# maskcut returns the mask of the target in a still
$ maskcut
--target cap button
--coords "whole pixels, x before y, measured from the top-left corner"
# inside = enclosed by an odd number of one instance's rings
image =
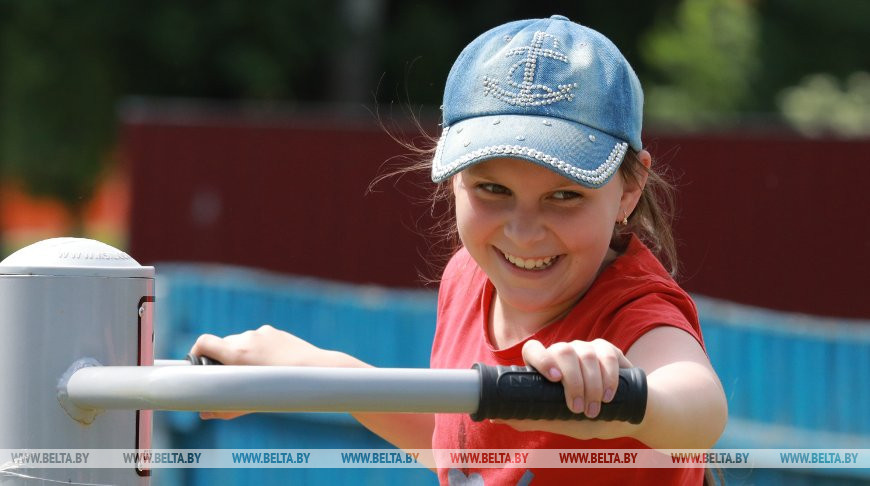
[[[553,20],[558,20],[569,21],[569,18],[565,17],[567,16],[559,15],[553,15],[549,18]]]

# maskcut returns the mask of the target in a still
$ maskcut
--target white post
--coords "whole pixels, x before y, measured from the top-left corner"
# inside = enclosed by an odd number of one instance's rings
[[[151,365],[153,361],[153,324],[154,268],[142,266],[123,252],[97,241],[74,238],[57,238],[43,241],[22,249],[0,262],[0,415],[0,449],[129,449],[150,447],[151,411],[123,410],[107,411],[89,426],[73,420],[57,402],[58,381],[74,361],[89,357],[104,365],[123,366]],[[21,474],[57,482],[104,484],[148,484],[150,479],[132,465],[129,469],[49,468],[16,470],[15,464],[0,464],[0,484]]]

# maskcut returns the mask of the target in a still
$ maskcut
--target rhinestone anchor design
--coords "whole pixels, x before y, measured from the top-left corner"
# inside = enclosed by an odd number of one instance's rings
[[[559,85],[554,88],[543,84],[534,83],[538,60],[540,57],[549,58],[568,64],[568,57],[560,50],[558,38],[545,32],[539,31],[534,34],[530,45],[511,49],[507,52],[506,57],[521,55],[523,58],[512,64],[506,77],[506,84],[519,91],[512,91],[500,85],[500,80],[489,76],[485,76],[483,82],[485,96],[491,95],[496,98],[515,106],[540,106],[574,98],[573,89],[577,87],[577,83]],[[522,65],[523,71],[522,83],[515,82],[515,74]],[[544,48],[544,42],[550,40],[553,48]]]

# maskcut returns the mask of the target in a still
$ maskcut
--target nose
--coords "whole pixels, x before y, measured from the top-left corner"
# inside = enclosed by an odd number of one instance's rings
[[[520,208],[516,208],[509,215],[507,220],[504,225],[504,230],[505,236],[511,240],[518,248],[528,248],[533,246],[543,240],[546,235],[546,228],[540,215],[534,210]]]

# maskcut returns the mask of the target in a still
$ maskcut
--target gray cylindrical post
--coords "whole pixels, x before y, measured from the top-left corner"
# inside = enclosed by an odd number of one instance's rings
[[[130,409],[107,412],[87,428],[72,420],[58,404],[55,388],[61,375],[76,359],[89,358],[107,366],[152,365],[153,343],[154,268],[142,266],[125,253],[97,241],[78,238],[54,238],[33,244],[14,253],[0,263],[0,368],[3,374],[0,384],[0,449],[30,449],[151,448],[151,411]],[[132,467],[128,469],[44,468],[26,469],[27,475],[41,478],[45,482],[142,485],[148,483],[147,472]],[[15,465],[3,464],[11,472]]]

